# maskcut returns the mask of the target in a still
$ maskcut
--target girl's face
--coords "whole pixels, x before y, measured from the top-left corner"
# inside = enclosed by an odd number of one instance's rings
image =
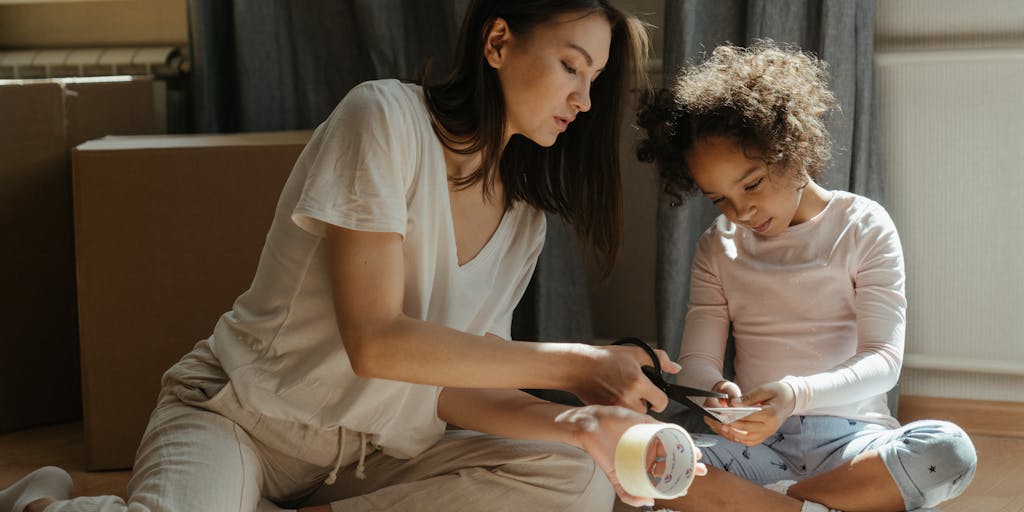
[[[611,25],[602,14],[592,14],[582,17],[578,14],[569,13],[536,27],[531,33],[519,36],[511,33],[505,21],[499,18],[493,25],[486,41],[485,56],[492,67],[496,68],[503,92],[506,110],[507,135],[520,134],[545,147],[551,146],[579,113],[591,109],[590,89],[592,82],[599,76],[608,61],[611,38]]]
[[[698,140],[684,157],[695,181],[703,194],[717,206],[732,222],[743,225],[765,236],[775,236],[780,234],[789,226],[801,223],[813,217],[817,212],[811,201],[803,201],[804,193],[812,182],[797,179],[788,174],[780,176],[778,172],[769,173],[769,164],[755,155],[745,154],[744,149],[734,137],[710,137]]]

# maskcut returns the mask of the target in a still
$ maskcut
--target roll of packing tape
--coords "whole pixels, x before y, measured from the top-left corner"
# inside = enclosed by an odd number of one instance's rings
[[[625,491],[635,496],[663,499],[671,499],[684,495],[694,478],[697,461],[695,446],[689,434],[678,425],[659,423],[635,425],[627,430],[620,439],[616,447],[614,461],[615,469],[619,482]],[[664,450],[664,465],[657,457],[659,441]]]

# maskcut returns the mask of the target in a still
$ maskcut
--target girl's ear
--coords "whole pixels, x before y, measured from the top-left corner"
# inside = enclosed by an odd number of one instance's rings
[[[501,18],[496,18],[492,23],[487,33],[485,40],[484,55],[490,65],[496,69],[500,69],[507,57],[507,47],[511,38],[511,34],[507,22]]]

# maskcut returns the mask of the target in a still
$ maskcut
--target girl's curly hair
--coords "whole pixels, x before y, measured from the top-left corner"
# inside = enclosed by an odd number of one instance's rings
[[[717,47],[705,62],[681,70],[669,90],[663,89],[643,96],[637,124],[647,133],[637,149],[637,157],[644,162],[656,162],[665,190],[680,203],[683,197],[698,190],[684,156],[698,140],[717,136],[736,137],[745,151],[756,150],[768,163],[782,163],[777,168],[795,178],[817,178],[824,172],[831,155],[831,138],[824,122],[825,115],[837,105],[827,85],[826,63],[795,48],[761,39],[746,49],[730,45]]]

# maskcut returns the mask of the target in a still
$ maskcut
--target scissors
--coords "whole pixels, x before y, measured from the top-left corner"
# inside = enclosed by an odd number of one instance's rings
[[[729,398],[727,394],[682,386],[669,383],[664,379],[658,357],[652,348],[646,342],[634,337],[626,337],[611,343],[615,345],[633,345],[642,348],[650,357],[654,366],[643,366],[642,371],[652,382],[655,386],[662,390],[670,399],[717,421],[721,419],[688,397],[693,396],[723,398]]]

